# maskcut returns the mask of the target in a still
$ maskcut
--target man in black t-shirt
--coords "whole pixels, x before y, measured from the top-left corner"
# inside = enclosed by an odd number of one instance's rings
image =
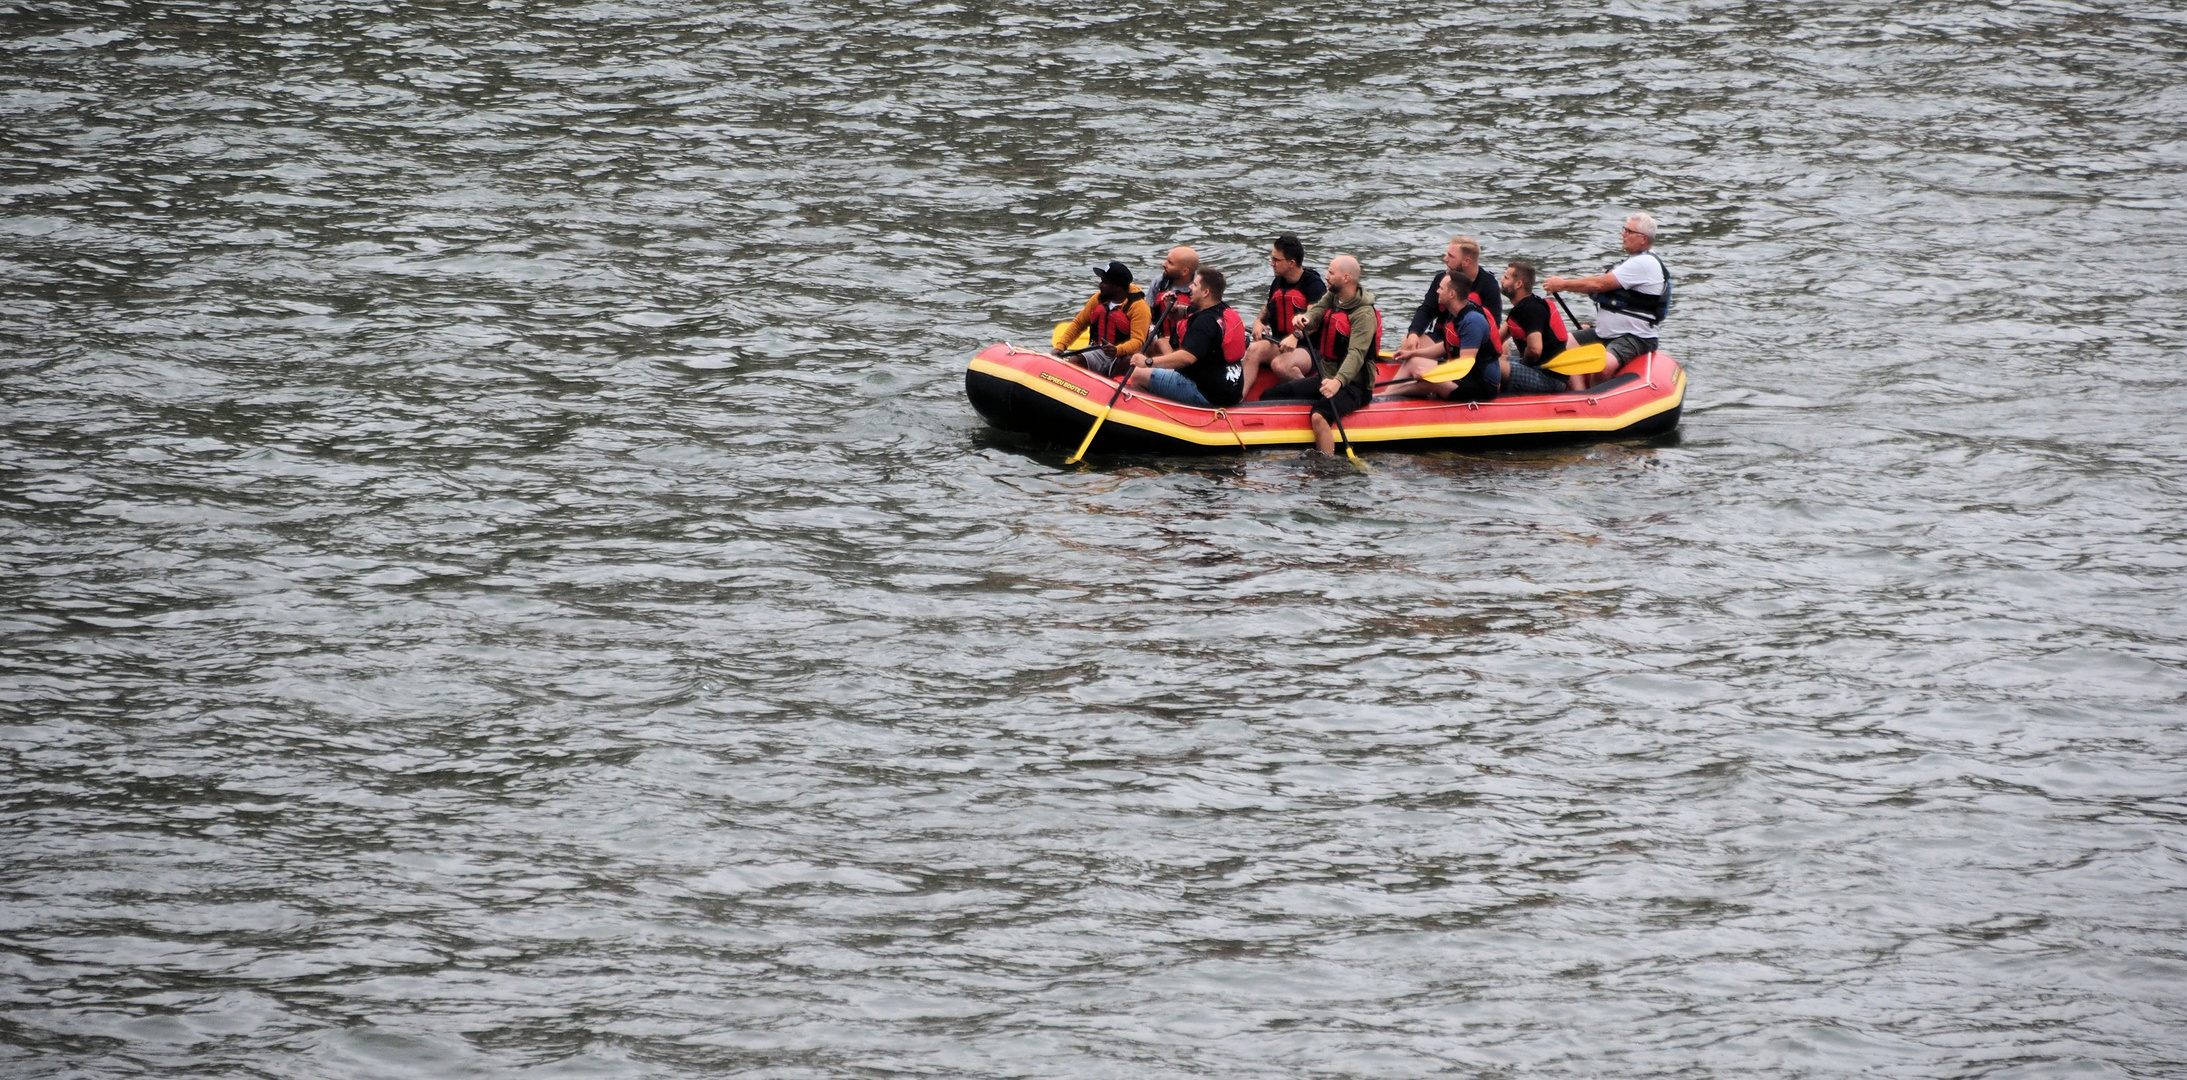
[[[1182,403],[1207,408],[1226,408],[1237,404],[1243,395],[1241,362],[1246,346],[1246,330],[1239,316],[1222,301],[1227,283],[1221,271],[1203,267],[1193,276],[1190,292],[1194,311],[1176,350],[1152,356],[1142,351],[1131,356],[1130,385]]]
[[[1514,300],[1504,336],[1513,350],[1512,359],[1538,367],[1560,354],[1568,344],[1567,333],[1546,300],[1533,293],[1538,271],[1530,262],[1515,259],[1508,266],[1500,282],[1502,294]]]
[[[1457,236],[1450,241],[1443,256],[1446,271],[1438,273],[1428,286],[1423,302],[1416,310],[1401,347],[1412,351],[1438,344],[1432,337],[1441,306],[1437,293],[1446,274],[1455,275],[1460,284],[1471,282],[1470,288],[1459,289],[1461,301],[1469,295],[1476,299],[1491,323],[1499,324],[1503,321],[1502,300],[1496,277],[1480,266],[1480,246],[1471,236]]]

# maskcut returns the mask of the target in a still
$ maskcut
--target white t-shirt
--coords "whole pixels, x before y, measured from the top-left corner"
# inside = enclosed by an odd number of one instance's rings
[[[1663,294],[1664,278],[1662,263],[1650,252],[1643,252],[1628,258],[1609,270],[1623,287],[1647,295],[1659,296]],[[1641,318],[1619,312],[1600,311],[1596,323],[1596,333],[1603,339],[1630,334],[1652,339],[1657,337],[1656,326]]]

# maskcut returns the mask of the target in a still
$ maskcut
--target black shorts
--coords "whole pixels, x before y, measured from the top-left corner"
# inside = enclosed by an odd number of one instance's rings
[[[1331,421],[1358,410],[1369,402],[1372,396],[1371,387],[1356,380],[1342,384],[1333,399],[1322,399],[1320,388],[1324,376],[1316,374],[1276,384],[1262,394],[1261,400],[1309,400],[1314,402],[1315,410]]]

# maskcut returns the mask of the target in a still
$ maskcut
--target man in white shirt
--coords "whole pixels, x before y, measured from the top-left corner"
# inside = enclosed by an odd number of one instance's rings
[[[1669,309],[1671,282],[1666,266],[1651,249],[1658,224],[1652,216],[1641,212],[1626,219],[1620,242],[1628,257],[1604,273],[1584,278],[1552,277],[1543,282],[1545,292],[1577,291],[1593,294],[1599,311],[1593,332],[1607,347],[1608,362],[1598,381],[1613,377],[1622,366],[1657,349],[1657,328]]]

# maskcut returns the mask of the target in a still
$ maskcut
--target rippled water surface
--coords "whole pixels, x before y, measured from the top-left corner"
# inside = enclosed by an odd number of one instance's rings
[[[2176,311],[2187,270],[2187,17],[2176,4],[1626,2],[1611,5],[771,4],[13,2],[0,10],[0,1075],[554,1077],[2169,1077],[2187,1071],[2187,449]],[[1557,272],[1598,272],[1628,211],[1654,212],[1680,293],[1664,339],[1694,380],[1677,437],[1550,450],[1370,456],[1371,473],[1296,453],[1064,463],[985,428],[963,399],[963,361],[989,340],[1040,341],[1113,256],[1144,275],[1180,239],[1257,292],[1269,236],[1296,230],[1315,261],[1356,252],[1389,311],[1413,302],[1454,232]]]

